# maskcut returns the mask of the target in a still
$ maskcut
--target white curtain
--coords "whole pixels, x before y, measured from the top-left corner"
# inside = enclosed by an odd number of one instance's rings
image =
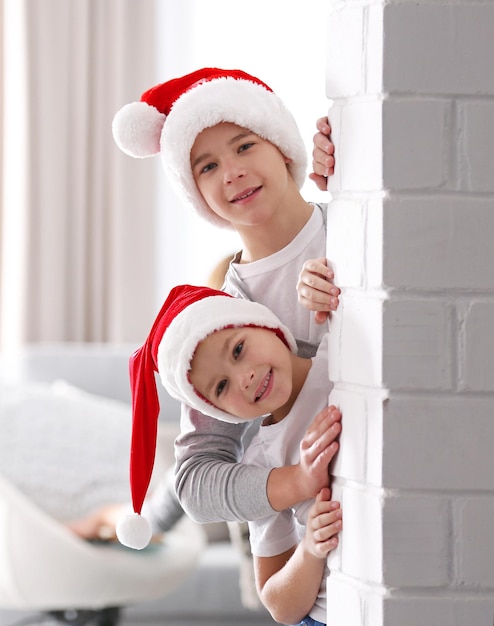
[[[113,114],[155,82],[155,0],[0,0],[0,14],[2,39],[0,87],[2,97],[0,171],[1,200],[0,211],[0,349],[24,342],[59,341],[141,341],[154,314],[154,239],[155,165],[153,159],[138,161],[125,156],[115,146],[110,132]]]

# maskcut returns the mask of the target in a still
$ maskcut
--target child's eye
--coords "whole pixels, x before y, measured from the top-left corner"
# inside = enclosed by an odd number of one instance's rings
[[[241,152],[242,152],[249,149],[250,148],[254,145],[254,142],[248,142],[244,144],[243,144],[240,146],[238,151]]]
[[[235,360],[239,357],[242,351],[243,347],[243,342],[239,342],[235,347],[233,351],[233,356]]]
[[[226,386],[226,380],[223,380],[217,385],[216,390],[216,395],[217,397],[221,395],[221,394],[224,390]]]
[[[217,164],[212,162],[213,163],[209,163],[202,168],[201,167],[200,173],[206,173],[212,170],[216,167],[217,167]]]

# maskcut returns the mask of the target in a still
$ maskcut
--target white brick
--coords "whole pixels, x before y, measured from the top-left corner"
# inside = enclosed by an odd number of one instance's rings
[[[383,104],[383,143],[385,147],[383,154],[383,169],[384,187],[391,190],[404,189],[411,190],[433,188],[441,188],[447,180],[450,136],[446,133],[451,104],[447,101],[415,99],[388,99]]]
[[[462,346],[462,366],[463,378],[460,382],[461,388],[471,391],[494,392],[494,368],[493,364],[494,346],[494,301],[484,302],[472,302],[466,313],[463,325]]]
[[[394,397],[391,393],[391,398],[385,407],[383,422],[383,486],[392,488],[456,490],[470,489],[491,492],[493,488],[494,464],[494,431],[493,427],[494,397],[475,397],[450,395],[443,397]]]
[[[356,486],[345,485],[342,490],[341,502],[343,517],[343,527],[340,538],[341,548],[341,571],[346,575],[366,582],[381,583],[383,578],[382,563],[383,554],[382,537],[382,503],[383,497],[380,490],[367,488],[363,489]]]
[[[458,133],[460,141],[459,148],[460,152],[458,159],[459,163],[460,189],[468,191],[485,192],[494,192],[493,161],[494,131],[494,103],[490,101],[478,101],[476,102],[459,102],[458,107],[459,126]]]
[[[383,7],[378,4],[367,6],[352,5],[341,3],[339,7],[333,3],[334,10],[330,10],[327,25],[327,59],[326,92],[328,98],[343,98],[364,93],[377,93],[382,91],[382,80],[383,46],[382,42],[383,24]]]
[[[338,624],[346,626],[361,626],[364,622],[362,599],[358,588],[354,587],[345,580],[340,580],[337,575],[330,574],[327,580],[327,624]]]
[[[494,94],[494,45],[494,6],[490,3],[439,4],[407,3],[386,6],[384,10],[384,90],[388,92],[412,92],[440,94]]]
[[[344,10],[330,11],[327,24],[327,39],[326,93],[328,98],[344,97],[359,94],[362,90],[363,65],[364,61],[362,53],[364,33],[363,29],[364,23],[364,7],[345,7]]]
[[[468,197],[432,197],[392,198],[384,201],[384,251],[384,283],[390,287],[437,289],[492,289],[493,282],[494,252],[492,237],[494,230],[494,206],[492,200]]]
[[[384,384],[389,388],[395,390],[444,390],[452,388],[452,373],[451,368],[452,352],[451,329],[451,312],[447,303],[422,299],[410,300],[384,301],[383,324],[383,372]]]
[[[458,581],[460,585],[465,585],[477,588],[487,588],[494,589],[494,542],[493,538],[494,520],[494,494],[487,498],[472,498],[458,501],[456,505],[455,518],[457,519],[458,553],[457,565],[458,569]]]
[[[415,587],[435,587],[446,586],[449,581],[451,547],[449,541],[450,522],[449,503],[445,498],[400,495],[395,497],[386,497],[384,501],[382,534],[384,581],[387,586],[392,588]]]
[[[342,293],[338,309],[332,316],[330,332],[330,362],[329,371],[331,380],[337,382],[350,383],[380,388],[382,379],[382,302],[379,295],[374,298],[366,298],[350,293]]]
[[[381,288],[382,284],[382,199],[370,200],[366,202],[356,199],[338,198],[329,203],[327,217],[327,246],[326,255],[330,262],[335,273],[335,282],[339,287],[366,288]]]
[[[328,179],[328,190],[335,192],[343,192],[378,190],[382,190],[382,102],[376,99],[362,101],[336,102],[330,110],[330,115],[332,130],[332,138],[336,148],[335,154],[336,158],[334,175]]]
[[[369,483],[375,486],[381,486],[382,470],[382,418],[384,402],[382,390],[368,390],[361,392],[336,385],[329,397],[329,402],[339,407],[342,413],[342,430],[339,441],[340,449],[331,467],[331,474],[341,479],[356,481],[362,483]]]
[[[328,204],[327,221],[327,256],[335,273],[335,285],[349,287],[362,287],[364,280],[363,274],[364,268],[365,240],[365,205],[362,201],[354,200],[335,200]]]
[[[337,406],[342,411],[342,430],[339,441],[340,448],[331,470],[331,474],[338,477],[361,482],[365,482],[366,476],[367,418],[368,420],[366,398],[364,394],[334,388],[329,397],[329,403]]]

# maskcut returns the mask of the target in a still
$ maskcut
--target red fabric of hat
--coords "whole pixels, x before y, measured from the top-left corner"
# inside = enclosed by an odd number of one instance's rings
[[[155,108],[161,113],[168,116],[174,103],[188,90],[200,84],[209,80],[229,77],[239,80],[246,80],[262,86],[269,91],[273,91],[268,85],[256,77],[252,76],[241,70],[224,70],[217,68],[202,68],[184,76],[173,79],[155,86],[151,88],[142,94],[140,100]]]
[[[162,338],[170,324],[178,314],[192,304],[210,296],[216,295],[232,298],[224,292],[204,287],[195,287],[188,285],[181,285],[171,290],[154,323],[146,342],[130,358],[129,369],[132,397],[132,411],[133,415],[130,470],[130,480],[134,512],[140,514],[144,500],[151,478],[155,455],[159,409],[159,401],[156,385],[155,372],[158,372],[157,353]]]

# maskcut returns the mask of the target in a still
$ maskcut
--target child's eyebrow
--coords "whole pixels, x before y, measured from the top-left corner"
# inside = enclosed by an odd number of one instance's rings
[[[203,161],[212,157],[211,153],[204,153],[200,155],[192,162],[191,168],[193,169]]]
[[[247,137],[256,135],[251,131],[245,131],[236,135],[229,140],[228,139],[227,145],[230,146],[242,140]],[[193,169],[203,161],[208,159],[212,157],[212,153],[208,152],[199,155],[192,163],[191,168]]]
[[[232,138],[228,141],[228,145],[231,145],[247,137],[252,136],[256,136],[254,135],[256,134],[251,131],[247,130],[240,133]]]

